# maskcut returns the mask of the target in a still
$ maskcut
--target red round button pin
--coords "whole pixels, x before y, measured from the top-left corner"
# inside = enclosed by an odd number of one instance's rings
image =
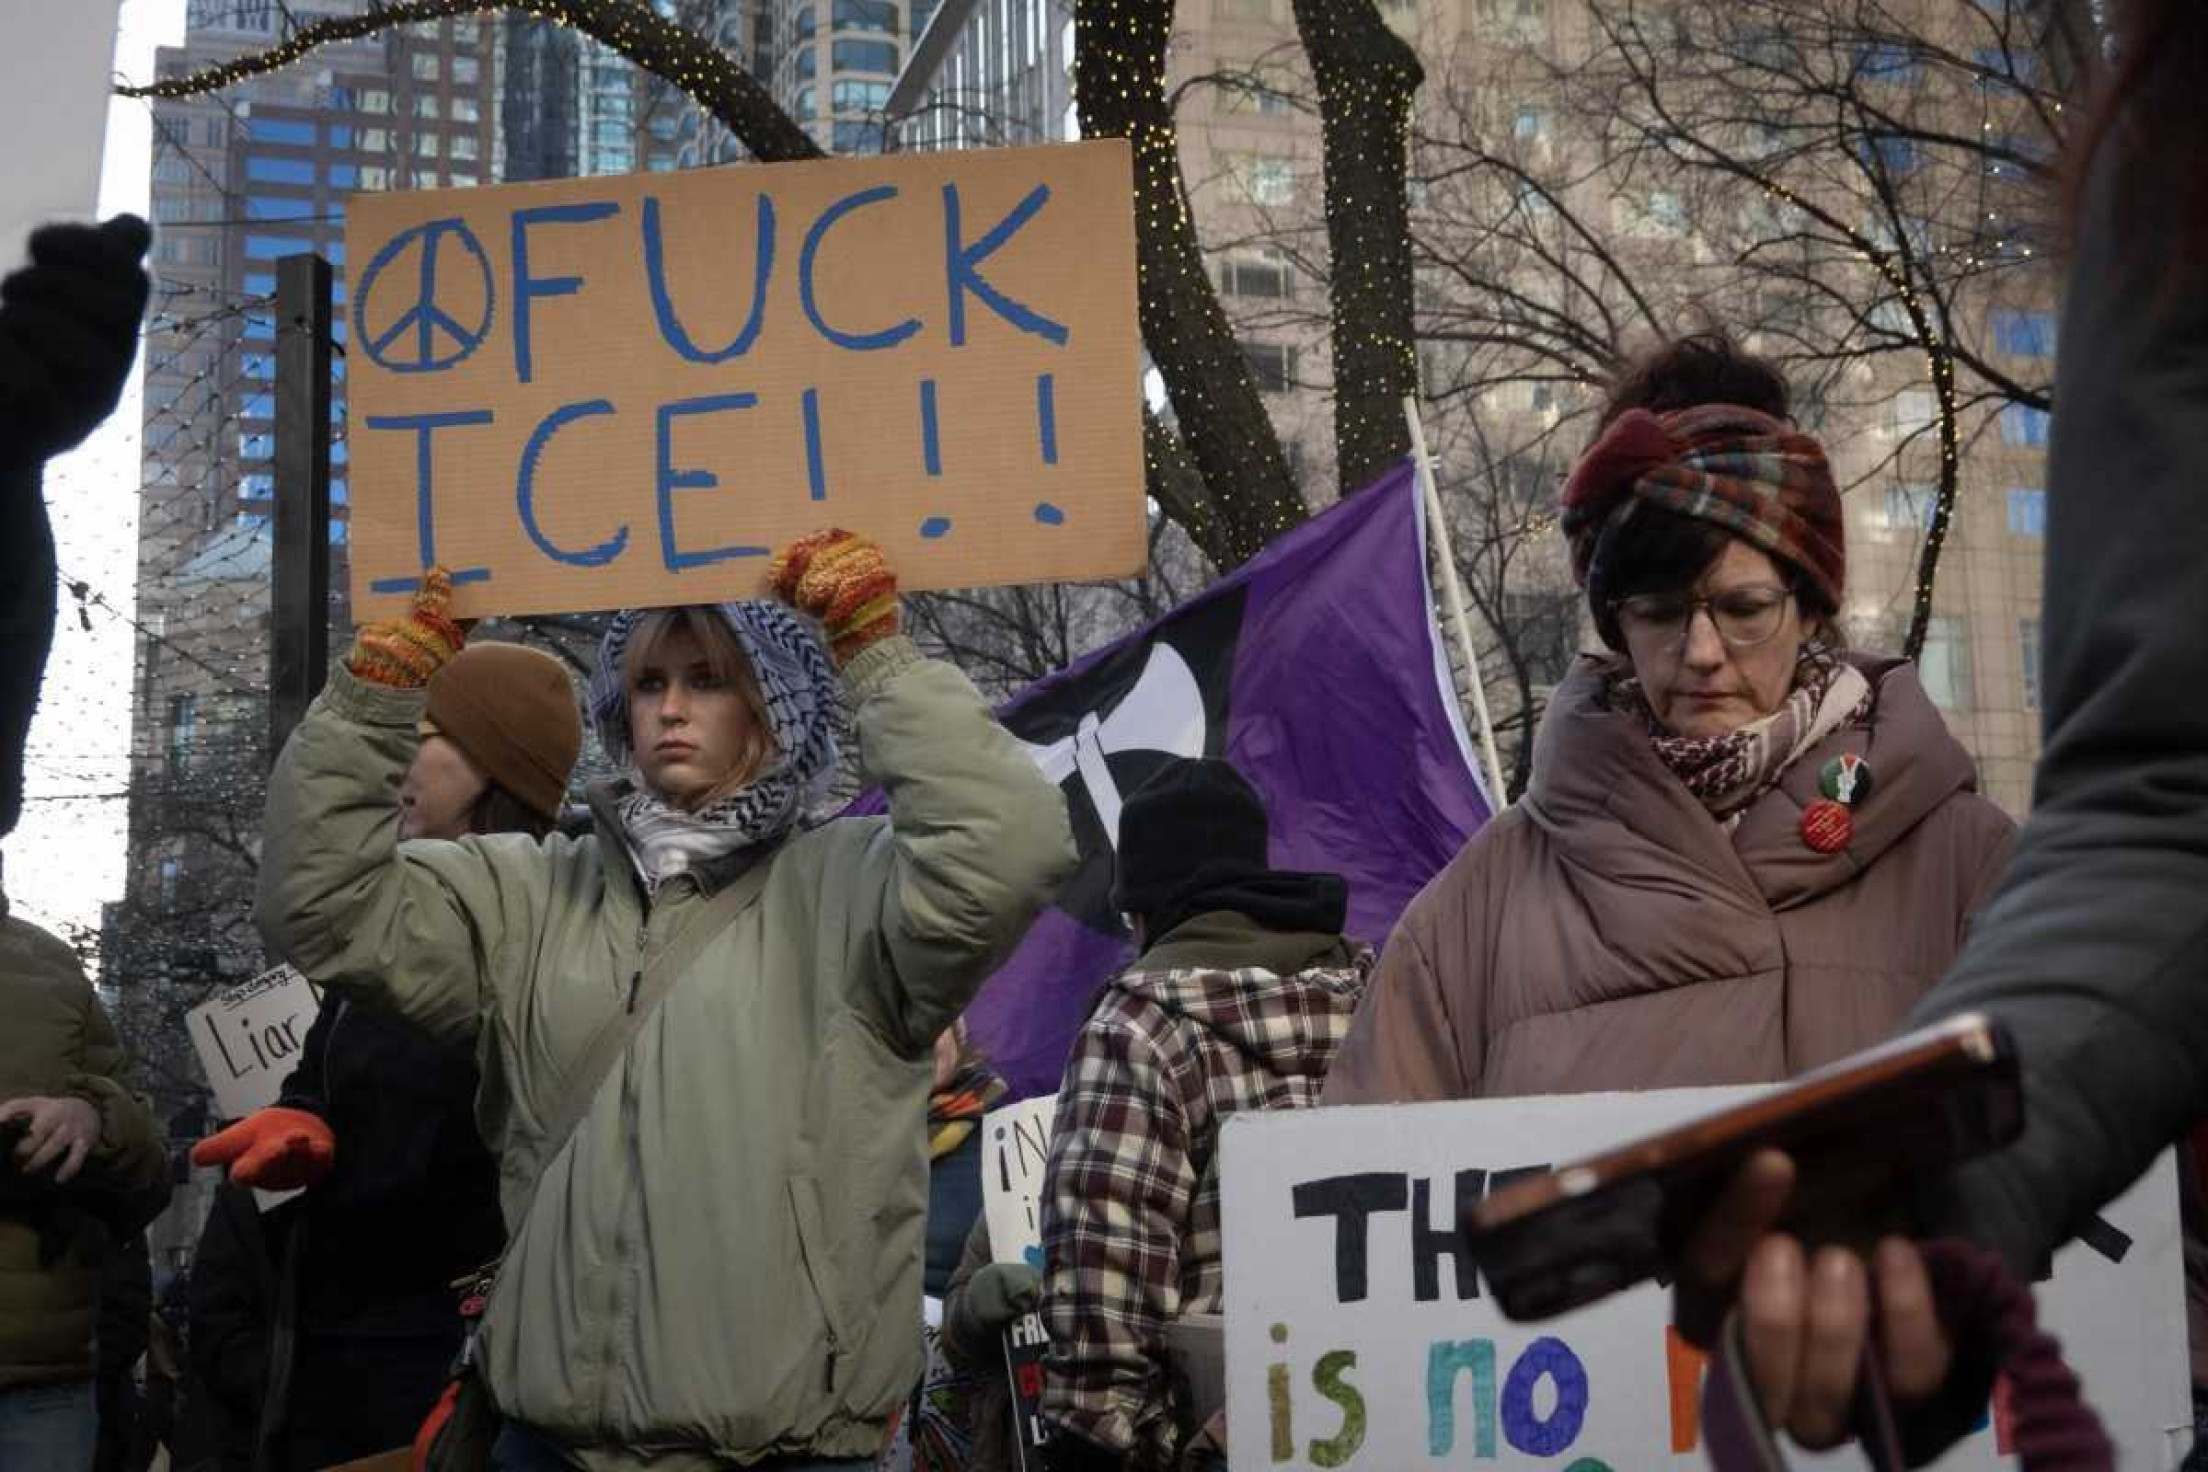
[[[1803,840],[1809,848],[1821,854],[1832,854],[1845,849],[1853,839],[1853,819],[1847,807],[1834,800],[1818,800],[1804,809],[1800,824]]]

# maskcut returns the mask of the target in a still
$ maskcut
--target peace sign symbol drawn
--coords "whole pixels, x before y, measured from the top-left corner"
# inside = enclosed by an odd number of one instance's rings
[[[494,284],[489,260],[478,238],[460,218],[432,220],[395,236],[372,258],[354,290],[354,337],[377,365],[396,373],[433,372],[451,368],[471,355],[489,334],[494,306]],[[472,329],[464,326],[441,306],[438,268],[443,246],[450,239],[472,260],[483,297],[480,318]],[[411,251],[417,252],[416,290],[411,304],[377,332],[369,326],[369,307],[385,269]],[[449,272],[442,300],[449,301],[468,295],[464,272],[457,291]],[[450,345],[440,352],[440,334]]]

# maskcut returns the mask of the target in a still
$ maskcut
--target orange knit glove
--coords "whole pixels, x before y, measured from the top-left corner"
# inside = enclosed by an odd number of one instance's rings
[[[879,548],[872,541],[841,529],[829,529],[798,539],[775,558],[769,570],[770,586],[778,597],[820,621],[828,634],[834,659],[840,668],[865,648],[899,631],[900,613],[895,576]]]
[[[272,1191],[299,1189],[318,1183],[331,1172],[337,1144],[329,1125],[319,1116],[308,1111],[277,1106],[261,1110],[193,1146],[191,1162],[200,1167],[228,1166],[230,1180],[237,1184]]]
[[[347,659],[347,669],[364,681],[396,689],[425,688],[433,674],[459,652],[466,642],[463,629],[448,616],[452,587],[449,575],[442,566],[428,570],[409,614],[368,624],[359,630]]]

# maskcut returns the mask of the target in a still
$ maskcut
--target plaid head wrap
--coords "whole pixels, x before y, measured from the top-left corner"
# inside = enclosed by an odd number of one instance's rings
[[[672,809],[639,783],[620,802],[621,814],[646,879],[654,884],[671,868],[667,858],[680,853],[686,860],[781,837],[796,826],[834,773],[837,757],[835,730],[839,683],[819,634],[781,604],[762,599],[710,604],[741,644],[766,707],[774,751],[767,767],[746,787],[691,814]],[[589,717],[607,753],[617,762],[633,765],[624,661],[629,642],[648,610],[629,609],[616,614],[605,633],[586,695]]]
[[[1836,608],[1841,603],[1846,568],[1844,523],[1838,489],[1819,441],[1759,411],[1717,403],[1659,415],[1636,409],[1622,413],[1576,463],[1563,492],[1561,526],[1570,544],[1575,576],[1584,586],[1597,540],[1605,527],[1643,502],[1712,523],[1804,573]]]

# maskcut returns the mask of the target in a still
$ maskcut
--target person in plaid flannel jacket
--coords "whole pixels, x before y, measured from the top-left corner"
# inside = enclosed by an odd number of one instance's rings
[[[1229,1113],[1313,1105],[1367,982],[1373,952],[1342,937],[1347,889],[1340,876],[1268,870],[1266,814],[1254,789],[1225,761],[1176,761],[1130,796],[1121,815],[1115,903],[1132,918],[1141,955],[1105,989],[1075,1042],[1063,1079],[1041,1201],[1044,1266],[1042,1309],[1050,1343],[1044,1363],[1043,1414],[1055,1430],[1044,1457],[1051,1472],[1173,1467],[1192,1433],[1167,1363],[1167,1327],[1182,1314],[1220,1312],[1222,1300],[1219,1194],[1215,1154],[1220,1124]]]

